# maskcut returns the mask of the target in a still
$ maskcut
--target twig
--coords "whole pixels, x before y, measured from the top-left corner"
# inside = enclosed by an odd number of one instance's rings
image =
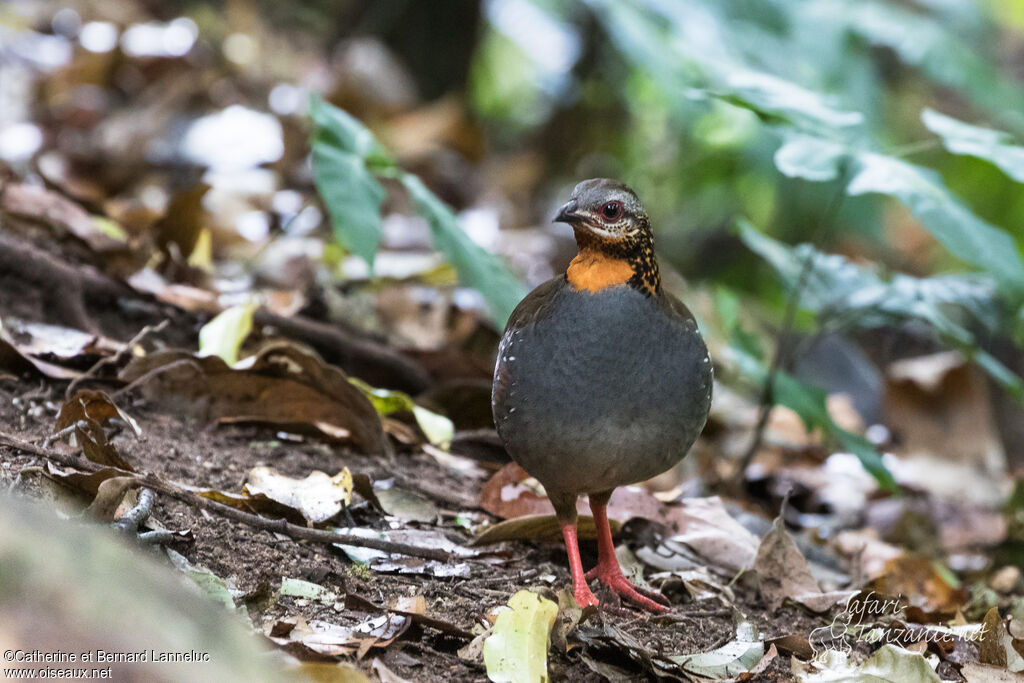
[[[160,332],[170,324],[170,319],[166,319],[155,325],[146,326],[112,356],[101,358],[83,374],[72,381],[68,386],[65,393],[65,400],[69,399],[74,393],[75,389],[85,380],[95,377],[99,370],[107,365],[115,365],[123,361],[124,357],[147,336],[153,333]]]
[[[156,494],[150,489],[144,488],[139,491],[137,504],[122,516],[114,520],[112,526],[117,529],[126,533],[137,534],[141,525],[150,517],[153,505],[156,499]]]
[[[740,488],[746,471],[759,451],[770,414],[775,402],[775,384],[778,372],[789,365],[786,342],[792,331],[803,290],[813,270],[813,251],[808,251],[802,263],[798,278],[788,297],[783,325],[779,332],[779,337],[765,381],[761,398],[759,416],[750,445],[744,454],[738,469],[734,474],[734,487]],[[849,161],[842,168],[837,189],[808,238],[814,237],[825,224],[833,220],[838,212],[846,195],[846,191],[849,181]]]
[[[69,455],[43,448],[0,431],[0,444],[60,463],[65,466],[92,472],[107,468],[115,470],[119,475],[135,477],[140,485],[195,507],[205,509],[246,525],[272,532],[284,534],[295,539],[328,544],[340,544],[374,549],[390,553],[400,554],[445,562],[453,558],[452,554],[439,549],[418,547],[414,545],[300,526],[288,522],[284,519],[274,520],[240,510],[193,493],[176,484],[162,480],[152,474],[132,472],[109,466],[100,465],[77,455]]]

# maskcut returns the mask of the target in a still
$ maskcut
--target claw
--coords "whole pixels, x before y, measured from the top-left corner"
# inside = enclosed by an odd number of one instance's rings
[[[606,568],[600,565],[593,570],[600,583],[625,600],[650,611],[664,613],[670,611],[670,603],[663,595],[637,587],[630,583],[616,566],[613,570],[601,571]]]
[[[579,607],[582,609],[588,606],[593,606],[597,607],[599,605],[599,601],[586,584],[582,584],[574,589],[574,597]]]

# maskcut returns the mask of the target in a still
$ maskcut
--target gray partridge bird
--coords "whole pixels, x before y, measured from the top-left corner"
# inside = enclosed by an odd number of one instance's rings
[[[636,588],[625,579],[616,557],[605,507],[614,488],[648,479],[671,468],[684,457],[705,424],[711,402],[712,364],[692,314],[679,300],[662,289],[649,220],[636,194],[629,187],[608,178],[581,181],[554,220],[572,225],[579,251],[564,274],[542,284],[523,299],[512,314],[500,343],[492,390],[492,408],[497,430],[512,458],[543,485],[557,513],[567,549],[575,599],[581,607],[598,603],[586,580],[594,577],[625,599],[650,610],[667,611],[667,602],[662,595]],[[579,494],[587,494],[598,534],[599,566],[584,575],[578,547],[576,502]]]

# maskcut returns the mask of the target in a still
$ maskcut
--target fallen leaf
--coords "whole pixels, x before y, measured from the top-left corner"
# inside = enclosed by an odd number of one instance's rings
[[[321,585],[303,580],[290,578],[286,577],[282,577],[279,592],[280,595],[316,600],[325,604],[332,604],[339,599],[338,595]]]
[[[374,571],[384,573],[419,574],[441,578],[448,577],[468,578],[472,572],[467,562],[445,562],[411,557],[363,547],[334,544],[340,549],[353,561],[367,565]],[[439,531],[432,529],[403,529],[384,531],[356,527],[341,530],[349,534],[411,544],[419,547],[437,549],[450,553],[453,559],[464,559],[478,556],[480,552],[452,542]]]
[[[1014,640],[1007,631],[996,607],[992,607],[986,614],[982,622],[983,636],[978,643],[979,659],[980,663],[1004,668],[1013,673],[1019,673],[1024,671],[1024,657],[1014,646]]]
[[[198,586],[207,596],[220,603],[233,612],[236,608],[235,600],[244,594],[236,586],[233,578],[225,579],[218,576],[205,567],[191,563],[187,558],[173,550],[165,548],[165,552],[173,564]],[[244,611],[244,607],[239,608]]]
[[[882,573],[872,579],[865,588],[887,596],[901,596],[905,598],[910,609],[920,610],[921,614],[914,616],[913,621],[932,620],[936,621],[951,618],[967,601],[967,589],[952,586],[937,570],[933,561],[924,557],[912,555],[905,555],[891,559],[885,563]]]
[[[349,381],[367,396],[381,416],[400,411],[411,411],[419,426],[429,443],[446,447],[451,443],[454,434],[454,426],[451,419],[433,412],[415,403],[409,395],[399,391],[375,388],[356,378],[350,376]]]
[[[58,432],[82,419],[92,420],[101,425],[107,425],[111,419],[118,418],[125,422],[137,436],[141,435],[141,430],[135,420],[116,405],[111,397],[104,392],[100,391],[80,389],[64,403],[57,417],[53,432]]]
[[[94,462],[128,471],[134,471],[133,467],[121,457],[117,450],[108,440],[102,425],[116,417],[121,419],[133,429],[137,436],[140,432],[135,420],[119,409],[105,393],[98,391],[80,390],[64,403],[57,417],[53,432],[57,433],[64,429],[73,425],[75,438],[86,457]]]
[[[783,519],[780,515],[774,521],[770,530],[761,541],[754,563],[753,568],[760,580],[761,594],[772,610],[778,609],[786,599],[791,599],[816,612],[823,612],[840,603],[844,603],[858,592],[854,590],[846,591],[823,592],[809,570],[807,562],[796,543],[786,529]]]
[[[505,465],[484,484],[480,497],[480,506],[495,516],[508,519],[532,515],[554,515],[554,508],[544,493],[542,487],[524,470],[514,462]],[[640,487],[626,486],[615,489],[607,505],[608,519],[624,522],[635,517],[640,517],[668,523],[674,521],[674,508],[665,505],[651,494]],[[590,515],[589,504],[582,496],[576,505],[579,515]]]
[[[548,681],[547,656],[549,637],[559,609],[555,603],[527,590],[521,590],[510,598],[507,609],[500,610],[491,635],[483,642],[483,657],[489,679],[497,683],[530,683]]]
[[[731,516],[718,497],[685,499],[668,513],[679,532],[661,541],[656,548],[637,548],[637,556],[650,566],[667,571],[687,570],[699,567],[706,567],[730,578],[740,571],[752,567],[759,545],[759,539]]]
[[[887,683],[895,681],[902,683],[941,683],[941,680],[922,655],[887,643],[870,658],[861,664],[852,663],[847,653],[837,650],[828,650],[807,663],[794,658],[791,663],[795,679],[801,683],[831,683],[841,681],[845,683]]]
[[[307,621],[300,616],[278,620],[267,627],[267,634],[270,639],[282,646],[297,645],[301,648],[286,648],[291,654],[308,659],[310,654],[334,657],[355,655],[359,658],[372,648],[381,648],[389,645],[411,625],[411,618],[393,614],[370,618],[354,627],[346,627],[319,620]]]
[[[248,474],[242,492],[248,495],[262,495],[280,504],[298,511],[309,525],[320,524],[332,518],[350,504],[353,487],[352,475],[346,467],[332,477],[321,471],[313,471],[303,479],[296,479],[281,474],[272,468],[262,466],[251,469]]]
[[[672,656],[668,658],[680,666],[686,673],[712,680],[732,679],[751,670],[760,663],[765,654],[765,644],[759,637],[754,626],[749,622],[742,622],[737,626],[735,639],[724,645],[708,652],[679,656]]]
[[[541,514],[539,515],[528,515],[506,520],[487,527],[473,539],[473,545],[485,545],[514,540],[545,541],[556,541],[562,538],[561,526],[555,514]],[[577,534],[579,539],[593,539],[597,538],[596,527],[592,517],[580,515],[577,521]],[[620,530],[622,524],[615,520],[608,521],[614,535]]]
[[[177,256],[184,260],[190,256],[198,241],[204,224],[205,212],[202,203],[203,198],[210,189],[209,185],[201,183],[179,192],[173,196],[168,204],[165,214],[151,227],[158,245],[166,254]]]
[[[229,307],[200,328],[198,357],[217,356],[230,366],[234,366],[239,360],[238,355],[242,344],[253,328],[253,315],[258,306],[254,301],[247,304]]]
[[[141,483],[134,477],[119,476],[106,479],[99,485],[97,493],[93,501],[86,510],[86,514],[99,521],[109,522],[115,519],[115,513],[128,491],[138,487]]]
[[[429,499],[424,496],[392,486],[386,488],[375,485],[374,492],[381,506],[387,514],[407,522],[434,523],[440,514],[438,507]]]
[[[121,371],[120,378],[128,382],[137,381],[147,399],[175,410],[183,410],[215,422],[258,422],[314,430],[334,439],[351,439],[373,455],[389,452],[378,415],[372,404],[351,384],[343,371],[326,363],[312,350],[287,342],[266,344],[256,355],[247,358],[236,368],[231,368],[218,357],[197,358],[183,351],[165,351],[134,359]]]
[[[457,625],[443,619],[426,614],[426,606],[423,596],[416,596],[409,602],[401,598],[397,600],[387,608],[381,607],[357,595],[349,593],[345,597],[345,609],[376,613],[391,612],[409,617],[414,623],[435,629],[450,636],[466,639],[473,639],[473,634]]]
[[[53,191],[34,185],[6,183],[0,197],[3,210],[12,215],[28,218],[56,228],[81,240],[94,251],[99,252],[121,250],[125,242],[111,237],[102,230],[100,224],[87,212],[76,203]]]

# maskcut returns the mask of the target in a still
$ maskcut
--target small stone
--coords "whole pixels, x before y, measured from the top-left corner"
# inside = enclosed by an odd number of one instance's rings
[[[1003,594],[1014,592],[1020,581],[1021,577],[1021,571],[1018,567],[1010,565],[1002,568],[993,573],[989,580],[989,586],[994,590]]]

